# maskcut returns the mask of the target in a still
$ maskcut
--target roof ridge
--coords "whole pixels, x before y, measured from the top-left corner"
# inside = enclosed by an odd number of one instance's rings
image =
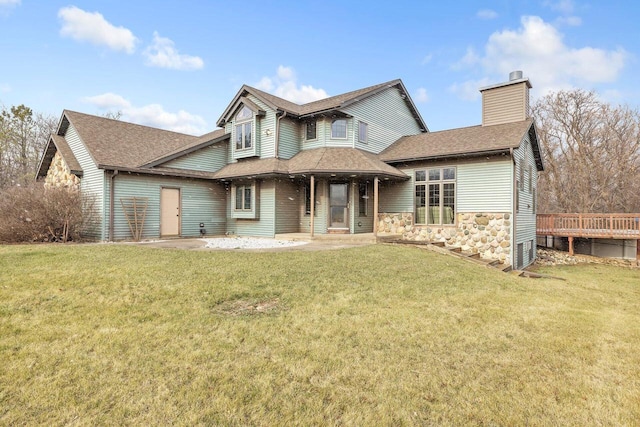
[[[151,126],[118,119],[115,119],[98,115],[90,114],[76,111],[72,110],[64,109],[63,114],[71,113],[96,119],[107,121],[112,121],[112,122],[126,125],[139,127],[152,130],[157,131],[165,132],[188,137],[193,138],[199,138],[199,136],[184,133]]]

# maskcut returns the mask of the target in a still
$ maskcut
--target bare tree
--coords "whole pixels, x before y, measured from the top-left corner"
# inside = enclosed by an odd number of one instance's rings
[[[34,113],[30,108],[23,105],[8,108],[3,107],[0,113],[0,188],[18,184],[23,185],[33,181],[40,157],[51,133],[55,130],[57,122],[53,117],[38,113]]]
[[[553,93],[538,100],[531,110],[535,117],[546,168],[539,181],[539,212],[640,212],[640,196],[635,188],[640,179],[640,113],[626,106],[613,106],[598,99],[595,93],[582,90],[572,90]]]

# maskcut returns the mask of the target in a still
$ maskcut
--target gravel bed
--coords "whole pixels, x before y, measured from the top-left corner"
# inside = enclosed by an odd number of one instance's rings
[[[228,249],[266,249],[281,248],[305,245],[309,242],[304,241],[282,240],[266,238],[240,237],[231,237],[229,238],[218,238],[200,239],[208,243],[204,246],[207,248]]]

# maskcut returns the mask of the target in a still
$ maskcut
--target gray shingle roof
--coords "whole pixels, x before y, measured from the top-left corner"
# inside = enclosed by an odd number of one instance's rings
[[[244,84],[217,122],[218,126],[223,126],[233,112],[232,109],[237,104],[237,100],[247,93],[251,93],[275,110],[281,110],[292,116],[299,117],[316,114],[327,111],[336,110],[358,101],[374,94],[381,90],[395,86],[401,89],[407,100],[409,107],[413,112],[414,116],[423,128],[427,129],[426,125],[422,119],[417,109],[411,100],[401,80],[397,79],[364,88],[301,105],[284,99]]]
[[[65,139],[60,135],[52,135],[47,145],[40,162],[36,177],[43,177],[47,175],[51,163],[56,152],[59,152],[65,162],[71,173],[81,177],[83,173],[83,170]]]
[[[64,115],[77,130],[88,150],[97,165],[118,166],[132,168],[145,164],[165,154],[170,153],[199,142],[198,137],[126,122],[65,110]]]
[[[475,154],[486,152],[500,151],[518,147],[533,124],[531,118],[523,121],[489,126],[475,126],[420,134],[402,137],[379,155],[380,160],[392,163],[406,161]]]
[[[365,175],[375,175],[387,177],[407,179],[407,175],[395,168],[379,160],[376,155],[352,148],[319,148],[301,151],[289,160],[270,158],[245,160],[229,164],[214,174],[216,179],[226,179],[273,175],[331,174],[342,175],[350,174]]]

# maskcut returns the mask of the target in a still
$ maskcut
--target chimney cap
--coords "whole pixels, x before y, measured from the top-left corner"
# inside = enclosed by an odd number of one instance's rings
[[[509,73],[509,81],[511,81],[518,80],[523,78],[523,72],[520,70],[516,70]]]

